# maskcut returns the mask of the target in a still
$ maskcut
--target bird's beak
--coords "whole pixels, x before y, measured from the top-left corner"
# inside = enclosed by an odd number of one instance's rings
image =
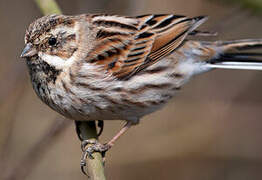
[[[37,54],[37,50],[35,49],[31,43],[27,43],[20,56],[22,58],[32,57],[33,56]]]

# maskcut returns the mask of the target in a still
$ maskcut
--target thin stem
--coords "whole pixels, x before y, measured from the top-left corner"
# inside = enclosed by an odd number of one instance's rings
[[[41,11],[44,15],[53,14],[62,14],[62,12],[55,0],[35,0],[36,4],[37,4]]]
[[[105,178],[103,162],[101,153],[96,152],[91,155],[95,158],[94,159],[88,158],[86,159],[87,173],[89,179],[92,180],[103,180],[107,179]],[[78,127],[80,131],[81,137],[84,140],[96,140],[98,139],[97,135],[96,124],[95,126],[95,121],[89,121],[87,122],[77,122],[79,123]]]

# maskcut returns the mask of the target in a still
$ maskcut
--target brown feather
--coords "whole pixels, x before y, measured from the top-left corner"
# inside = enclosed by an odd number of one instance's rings
[[[113,74],[117,79],[126,79],[138,72],[170,54],[172,52],[181,45],[188,34],[191,32],[204,22],[205,17],[187,18],[185,16],[169,15],[146,15],[137,17],[137,24],[128,24],[129,22],[133,22],[135,18],[125,17],[114,17],[116,18],[120,18],[113,22],[107,22],[107,20],[111,18],[100,16],[102,17],[94,16],[99,20],[94,23],[100,34],[97,35],[97,41],[95,46],[87,57],[88,61],[102,65],[104,65],[105,69]],[[116,31],[118,28],[121,29],[121,33]],[[114,38],[115,39],[110,41],[110,38]],[[114,51],[113,55],[110,51]]]
[[[178,35],[184,32],[190,28],[191,23],[187,21],[176,25],[175,25],[171,28],[158,35],[158,37],[156,38],[152,48],[152,52],[154,52],[159,49],[160,49],[170,42],[172,40]]]

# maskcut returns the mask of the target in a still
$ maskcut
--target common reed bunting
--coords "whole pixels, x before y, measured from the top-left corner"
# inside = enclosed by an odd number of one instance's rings
[[[25,36],[25,47],[21,55],[26,60],[34,90],[40,99],[51,108],[66,117],[76,121],[117,120],[125,120],[126,124],[114,138],[104,145],[97,142],[83,141],[84,153],[90,155],[95,151],[106,151],[111,148],[117,139],[133,125],[138,124],[142,117],[163,107],[192,76],[217,68],[258,70],[262,70],[261,53],[250,52],[244,50],[262,47],[262,39],[251,39],[231,41],[207,41],[189,40],[190,36],[210,35],[195,29],[206,21],[208,17],[202,16],[190,18],[185,16],[164,14],[156,15],[145,15],[133,17],[99,14],[84,14],[76,16],[50,15],[38,19],[29,26]],[[88,143],[94,144],[90,147],[85,148]]]

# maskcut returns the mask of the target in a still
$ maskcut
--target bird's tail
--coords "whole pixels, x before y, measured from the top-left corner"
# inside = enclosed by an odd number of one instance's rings
[[[254,70],[262,70],[262,50],[258,51],[259,48],[262,49],[262,39],[246,39],[248,40],[244,40],[217,42],[215,44],[219,51],[220,51],[216,57],[212,59],[208,62],[208,66],[211,68],[235,69]]]

